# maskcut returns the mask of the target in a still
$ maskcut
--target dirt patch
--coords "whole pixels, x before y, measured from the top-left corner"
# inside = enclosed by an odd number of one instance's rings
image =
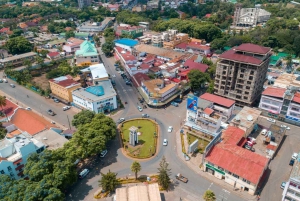
[[[35,82],[37,86],[41,87],[43,90],[48,90],[46,89],[50,88],[48,79],[46,78],[46,74],[42,74],[41,76],[35,77],[33,78],[33,82]]]

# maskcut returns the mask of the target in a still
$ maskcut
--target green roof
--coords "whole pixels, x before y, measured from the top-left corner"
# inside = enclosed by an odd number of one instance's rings
[[[275,66],[278,62],[279,59],[280,61],[281,57],[279,56],[272,55],[270,61],[270,65],[271,65]]]
[[[230,50],[232,48],[228,46],[225,46],[224,49],[226,51]]]
[[[53,45],[64,43],[67,41],[64,39],[59,39],[57,40],[56,40],[48,42],[48,44]]]
[[[97,50],[94,45],[90,42],[86,40],[80,45],[80,50],[77,50],[75,54],[77,55],[75,56],[97,56],[98,54]]]
[[[277,56],[282,57],[284,58],[288,56],[290,54],[283,52],[281,52],[277,54]],[[296,58],[296,55],[292,55],[292,58]]]

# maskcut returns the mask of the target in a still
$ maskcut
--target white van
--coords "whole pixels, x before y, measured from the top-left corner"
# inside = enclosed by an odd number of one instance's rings
[[[85,177],[90,171],[87,169],[82,170],[79,174],[79,178],[81,179]]]
[[[260,134],[265,136],[267,132],[267,131],[268,130],[264,129],[260,132],[262,133]]]

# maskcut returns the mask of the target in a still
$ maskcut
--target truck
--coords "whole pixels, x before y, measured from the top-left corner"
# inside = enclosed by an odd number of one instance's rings
[[[182,181],[182,182],[187,183],[188,181],[188,179],[180,174],[179,172],[176,176],[176,179]]]

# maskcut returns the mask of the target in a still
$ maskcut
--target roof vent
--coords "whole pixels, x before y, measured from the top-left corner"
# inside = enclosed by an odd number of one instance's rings
[[[248,121],[253,121],[253,119],[252,115],[248,115],[247,118]]]

